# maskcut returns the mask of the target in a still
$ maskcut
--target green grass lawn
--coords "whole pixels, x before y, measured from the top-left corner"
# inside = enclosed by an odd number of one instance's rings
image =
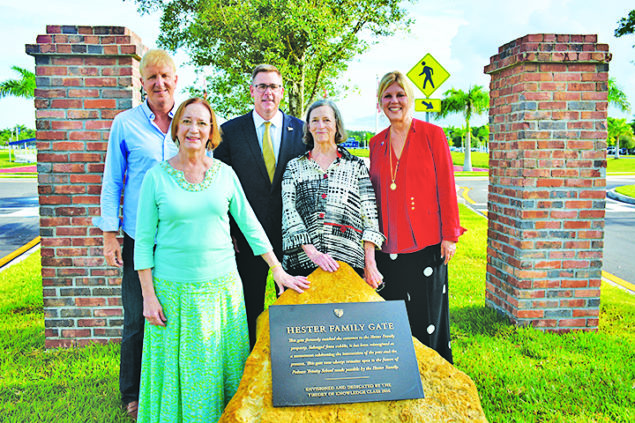
[[[489,169],[489,153],[477,152],[471,152],[471,159],[473,168],[482,168]],[[454,164],[459,166],[463,166],[464,162],[464,153],[460,152],[451,152],[453,163]]]
[[[456,367],[468,374],[476,383],[487,418],[492,422],[627,422],[635,420],[635,297],[608,285],[602,284],[600,326],[598,333],[573,333],[558,335],[509,325],[506,320],[484,305],[487,221],[461,204],[461,223],[469,230],[461,238],[455,258],[450,266],[450,301],[454,357]],[[4,422],[44,421],[49,422],[119,422],[128,421],[118,404],[118,345],[45,351],[39,254],[34,255],[0,273],[0,420]],[[275,298],[269,290],[268,303]]]
[[[607,173],[620,173],[631,174],[635,173],[635,156],[623,156],[622,155],[620,159],[616,159],[610,156],[607,159]]]
[[[635,185],[626,185],[624,186],[618,187],[615,189],[618,193],[631,197],[635,198]]]
[[[33,164],[34,163],[18,163],[9,161],[9,150],[3,150],[5,149],[1,150],[0,151],[0,169],[18,167],[25,166]]]

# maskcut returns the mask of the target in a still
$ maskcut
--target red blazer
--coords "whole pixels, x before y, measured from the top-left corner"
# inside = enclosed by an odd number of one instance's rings
[[[379,209],[380,229],[389,238],[396,235],[398,240],[410,240],[414,237],[417,250],[439,243],[443,240],[456,242],[465,229],[460,226],[453,166],[448,144],[442,128],[413,118],[404,149],[400,160],[396,178],[397,190],[391,193],[390,188],[391,181],[389,127],[384,130],[370,140],[370,175],[376,195]],[[388,222],[387,200],[391,194],[406,217],[394,222]],[[390,253],[409,252],[403,249],[412,249],[412,244],[397,241],[397,251],[385,251]],[[393,170],[396,163],[393,155]]]

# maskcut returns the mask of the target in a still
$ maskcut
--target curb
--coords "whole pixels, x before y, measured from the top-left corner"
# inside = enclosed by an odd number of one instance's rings
[[[630,197],[619,193],[614,190],[616,189],[612,189],[607,191],[607,197],[608,197],[614,200],[626,203],[633,205],[635,205],[635,198]]]
[[[631,284],[631,283],[620,278],[605,271],[602,271],[601,275],[603,280],[605,280],[615,286],[617,286],[625,290],[631,294],[635,294],[635,285]]]
[[[38,244],[39,244],[41,239],[39,235],[37,237],[11,253],[1,258],[0,259],[0,269],[18,257]]]

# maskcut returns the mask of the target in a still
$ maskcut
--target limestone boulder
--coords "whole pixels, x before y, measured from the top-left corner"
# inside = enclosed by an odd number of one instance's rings
[[[270,354],[269,317],[266,311],[259,316],[257,342],[246,363],[244,374],[237,392],[226,408],[219,422],[279,423],[366,422],[413,422],[486,421],[475,385],[471,379],[446,361],[433,350],[425,346],[413,337],[414,345],[425,398],[414,400],[388,401],[296,407],[272,407],[272,380]],[[338,272],[330,273],[318,269],[309,276],[312,287],[301,294],[288,290],[276,301],[277,305],[384,301],[381,297],[370,287],[347,264],[341,263]]]

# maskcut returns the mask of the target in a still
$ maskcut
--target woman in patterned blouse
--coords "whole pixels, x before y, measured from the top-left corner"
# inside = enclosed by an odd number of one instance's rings
[[[339,110],[331,100],[319,100],[309,107],[304,128],[304,140],[310,149],[307,153],[289,162],[282,181],[283,223],[283,267],[292,274],[307,275],[318,267],[331,273],[339,268],[337,260],[347,263],[363,276],[369,285],[376,289],[383,281],[375,262],[375,249],[382,244],[385,238],[379,230],[375,196],[367,168],[362,160],[352,155],[345,149],[337,145],[347,139]]]

